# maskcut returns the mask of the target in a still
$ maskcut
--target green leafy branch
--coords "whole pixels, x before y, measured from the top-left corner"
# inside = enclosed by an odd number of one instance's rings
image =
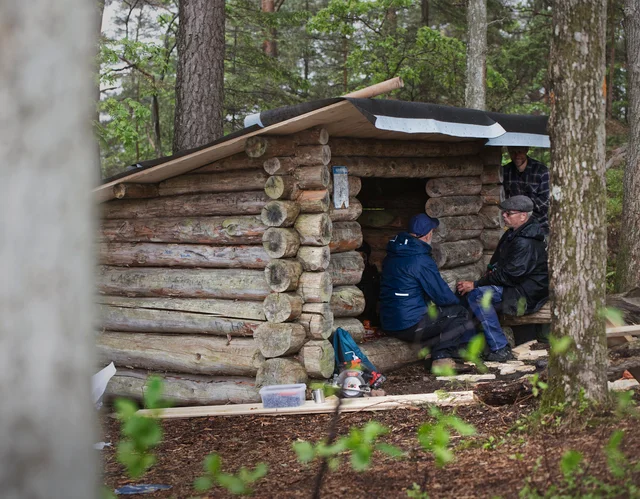
[[[437,466],[442,467],[453,460],[454,456],[452,451],[448,448],[451,438],[451,429],[462,436],[470,436],[476,433],[475,428],[461,419],[454,415],[445,415],[435,407],[430,408],[431,417],[435,418],[435,422],[431,423],[425,423],[418,428],[418,439],[424,450],[433,454]]]
[[[268,471],[268,466],[260,461],[252,471],[242,466],[236,475],[222,472],[222,459],[218,454],[214,453],[209,455],[205,458],[204,465],[205,474],[194,481],[194,487],[200,492],[206,491],[217,485],[223,487],[233,494],[238,495],[249,495],[253,493],[252,485],[265,476]]]

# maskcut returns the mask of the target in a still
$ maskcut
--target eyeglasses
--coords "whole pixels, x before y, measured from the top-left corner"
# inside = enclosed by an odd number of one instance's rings
[[[522,213],[523,212],[515,211],[502,211],[502,214],[508,216],[506,217],[510,217],[516,214]]]

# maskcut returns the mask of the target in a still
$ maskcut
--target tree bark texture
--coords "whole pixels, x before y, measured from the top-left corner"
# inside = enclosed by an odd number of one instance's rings
[[[300,211],[300,207],[295,201],[281,201],[271,200],[263,208],[261,212],[261,220],[266,226],[273,227],[289,227],[293,225],[297,218]]]
[[[346,138],[330,138],[329,143],[332,155],[336,157],[351,156],[369,156],[377,158],[392,158],[411,157],[415,158],[426,157],[439,158],[445,156],[464,156],[478,154],[482,149],[482,141],[456,142],[438,142],[391,140],[381,140]],[[342,165],[334,159],[333,164]]]
[[[357,317],[363,313],[365,306],[365,300],[363,292],[355,286],[340,286],[333,289],[333,292],[330,298],[331,308],[335,317]]]
[[[487,41],[487,0],[468,0],[467,5],[467,50],[465,98],[465,106],[468,108],[485,110],[485,92]]]
[[[501,184],[503,181],[503,172],[502,167],[499,162],[498,164],[494,164],[484,165],[483,170],[481,174],[481,180],[483,184]]]
[[[425,211],[429,216],[438,218],[465,215],[475,215],[480,211],[483,205],[482,200],[480,196],[447,196],[449,197],[430,198],[425,205]]]
[[[331,206],[329,190],[324,189],[322,190],[308,190],[300,191],[295,200],[296,203],[299,207],[301,213],[323,213],[328,211]]]
[[[185,217],[219,215],[249,215],[260,214],[264,205],[270,200],[264,192],[252,191],[251,192],[225,193],[218,194],[210,193],[135,200],[113,200],[102,205],[102,216],[106,219],[156,218],[173,217],[178,213]]]
[[[269,176],[264,171],[253,169],[248,170],[218,173],[213,174],[209,173],[182,175],[169,179],[159,183],[158,189],[160,196],[170,196],[184,194],[192,194],[210,192],[218,193],[227,192],[258,191],[263,190]]]
[[[0,411],[0,495],[6,498],[98,497],[98,459],[90,444],[96,441],[95,409],[92,405],[89,378],[95,371],[92,325],[93,256],[91,247],[93,206],[91,190],[98,182],[95,142],[89,122],[95,118],[94,66],[96,43],[95,3],[70,0],[0,3],[0,111],[0,152],[4,162],[0,172],[0,216],[3,283],[0,287],[0,364],[3,370]]]
[[[362,245],[363,237],[361,227],[357,222],[335,222],[333,226],[332,236],[329,245],[331,253],[337,253],[355,250]]]
[[[439,219],[440,225],[434,230],[432,242],[435,243],[448,242],[476,238],[480,236],[484,227],[483,223],[477,215],[466,215],[468,216],[444,217]]]
[[[330,301],[333,288],[331,280],[331,275],[327,272],[303,272],[300,277],[297,291],[303,298],[306,303],[326,303]]]
[[[331,164],[346,166],[350,175],[361,177],[402,178],[424,178],[470,176],[480,175],[482,171],[481,159],[477,156],[459,156],[461,157],[441,158],[389,158],[363,157],[334,157]]]
[[[250,158],[243,152],[241,152],[206,165],[192,172],[193,174],[204,173],[217,173],[251,169],[263,169],[264,160],[259,158]]]
[[[237,268],[258,269],[265,268],[271,258],[262,246],[225,246],[219,247],[207,245],[192,244],[136,243],[115,243],[99,243],[98,248],[99,263],[107,265],[139,267],[189,267],[212,268]]]
[[[97,345],[100,361],[106,364],[113,361],[118,367],[124,366],[142,369],[200,374],[250,376],[255,375],[265,360],[253,338],[235,338],[230,341],[226,338],[211,336],[151,334],[108,332],[97,336]]]
[[[625,291],[640,286],[640,5],[638,1],[627,0],[624,6],[627,50],[628,93],[629,103],[627,119],[629,124],[629,141],[623,185],[624,189],[620,241],[616,271],[616,284],[619,291]]]
[[[125,219],[103,220],[98,241],[123,242],[187,243],[219,245],[232,245],[259,244],[263,239],[263,235],[267,228],[262,222],[259,216],[245,216],[229,217],[160,218],[140,219]]]
[[[265,358],[279,357],[298,352],[304,343],[306,338],[306,332],[302,325],[294,323],[264,323],[259,326],[254,334],[254,339],[260,351]]]
[[[366,343],[361,346],[362,351],[381,373],[387,373],[416,362],[419,360],[418,355],[422,347],[419,345],[415,345],[390,337],[384,337]]]
[[[331,259],[329,264],[328,271],[331,274],[333,286],[348,285],[357,285],[361,280],[364,269],[364,261],[361,255],[356,250],[343,253],[338,253],[331,255]]]
[[[283,384],[287,384],[306,383],[308,379],[308,375],[304,367],[299,361],[292,357],[285,358],[280,357],[266,360],[259,370],[256,376],[256,385],[258,388],[265,386]]]
[[[302,273],[302,266],[297,260],[289,259],[274,259],[269,262],[265,269],[265,278],[272,291],[279,292],[293,291],[297,289],[300,276]]]
[[[294,226],[300,236],[300,241],[302,245],[317,246],[326,246],[332,241],[332,235],[333,225],[328,214],[301,214],[296,220]]]
[[[276,175],[272,175],[267,180],[264,185],[265,192],[269,198],[276,200],[281,199],[294,199],[301,193],[296,180],[291,175],[284,175],[280,176]]]
[[[504,227],[504,221],[501,213],[501,209],[496,205],[484,205],[478,213],[478,215],[483,224],[485,228],[490,229],[498,229]]]
[[[349,208],[344,208],[336,209],[332,203],[330,203],[329,210],[329,215],[332,221],[335,222],[356,221],[361,216],[363,209],[362,205],[357,198],[349,198]]]
[[[303,326],[309,339],[320,340],[326,339],[331,335],[333,328],[334,317],[329,303],[305,303],[302,308],[302,313],[297,322]]]
[[[222,377],[175,373],[161,373],[123,368],[119,368],[108,384],[106,393],[110,398],[123,397],[142,400],[145,387],[150,375],[162,377],[163,383],[163,398],[169,401],[175,406],[212,405],[240,404],[260,402],[261,398],[255,384],[255,377],[234,377],[228,376]]]
[[[550,288],[552,296],[552,331],[556,337],[569,336],[574,342],[570,355],[552,355],[550,361],[549,389],[545,392],[550,402],[576,401],[582,389],[588,398],[602,403],[608,399],[605,324],[601,311],[605,305],[606,243],[606,218],[604,100],[602,84],[604,79],[606,0],[564,0],[553,2],[553,29],[550,68],[552,98],[550,123],[552,204],[549,254],[550,262]]]
[[[443,279],[451,289],[451,290],[455,292],[457,282],[461,280],[469,280],[474,281],[480,278],[484,272],[485,268],[484,262],[481,259],[480,261],[472,264],[458,267],[441,271],[441,275]]]
[[[133,184],[121,183],[114,185],[113,189],[114,197],[117,199],[124,199],[147,198],[155,197],[159,196],[158,184]]]
[[[272,293],[266,297],[263,303],[264,314],[268,321],[272,323],[279,323],[293,320],[299,317],[302,311],[303,301],[301,297],[294,293]]]
[[[271,292],[262,270],[228,269],[185,269],[163,268],[128,268],[105,266],[101,266],[98,273],[97,280],[98,291],[103,294],[142,297],[212,298],[251,300],[263,300]]]
[[[333,333],[339,327],[347,331],[358,344],[364,343],[365,330],[364,326],[362,322],[356,318],[347,317],[345,318],[335,318],[333,325]]]
[[[299,355],[300,360],[308,374],[310,378],[323,379],[327,379],[334,373],[335,359],[335,353],[332,345],[329,341],[323,340],[310,340],[302,348]]]
[[[466,240],[433,245],[433,255],[434,259],[440,268],[448,268],[457,267],[477,262],[483,257],[483,244],[477,239]]]
[[[432,179],[426,182],[426,193],[432,198],[446,196],[472,196],[480,194],[482,188],[482,184],[480,176],[474,177],[448,177]]]
[[[310,246],[301,246],[298,251],[297,258],[302,263],[303,270],[312,272],[317,271],[323,271],[327,269],[330,261],[330,250],[329,246],[322,246],[318,247]]]
[[[173,153],[175,153],[204,145],[215,140],[223,135],[224,70],[225,36],[225,0],[184,0],[179,3],[179,25],[177,39],[178,59],[176,81],[176,103],[174,125]]]

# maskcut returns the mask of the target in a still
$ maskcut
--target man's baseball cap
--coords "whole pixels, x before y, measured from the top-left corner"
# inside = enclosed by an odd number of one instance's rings
[[[522,195],[516,195],[505,200],[499,205],[502,210],[507,211],[528,212],[532,212],[534,207],[533,202],[529,197]]]
[[[418,238],[422,237],[431,231],[439,226],[439,221],[437,218],[433,218],[423,213],[411,217],[408,227],[408,233],[415,234]]]

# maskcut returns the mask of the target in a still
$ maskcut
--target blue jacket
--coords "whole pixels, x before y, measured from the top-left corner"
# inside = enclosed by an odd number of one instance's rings
[[[435,305],[440,306],[459,304],[458,299],[443,280],[434,261],[431,256],[431,246],[403,231],[387,244],[387,255],[383,261],[381,283],[380,302],[380,317],[383,330],[388,331],[400,331],[416,325],[422,318],[427,311],[427,302],[432,301]]]

